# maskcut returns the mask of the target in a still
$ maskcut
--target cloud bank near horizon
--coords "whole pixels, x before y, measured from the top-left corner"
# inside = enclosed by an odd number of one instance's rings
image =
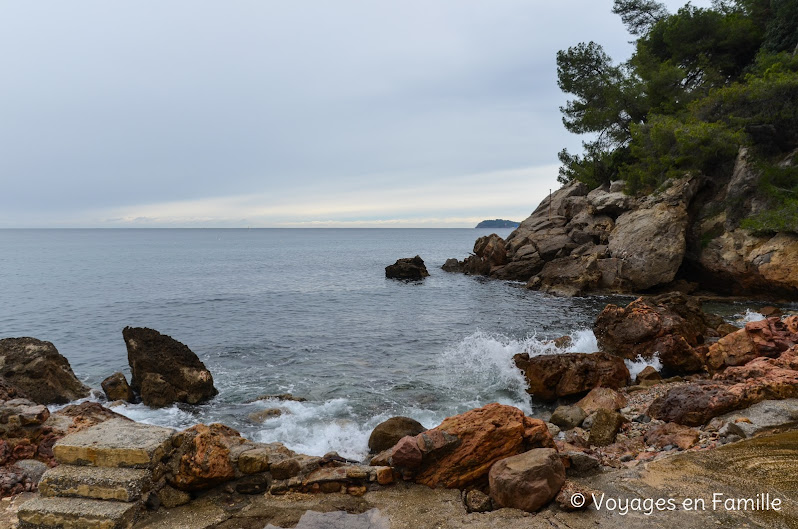
[[[563,147],[578,151],[580,139],[562,129],[558,108],[567,99],[556,86],[555,51],[589,40],[600,42],[618,60],[630,53],[629,38],[608,1],[566,0],[553,5],[519,0],[452,0],[381,3],[362,0],[288,2],[181,0],[166,2],[113,2],[83,0],[69,3],[7,2],[0,4],[0,59],[5,75],[0,90],[0,227],[403,225],[469,226],[484,218],[524,218],[556,183],[557,152]]]

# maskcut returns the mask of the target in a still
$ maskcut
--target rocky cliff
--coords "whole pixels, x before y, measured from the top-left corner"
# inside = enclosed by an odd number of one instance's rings
[[[536,210],[505,240],[494,234],[477,240],[472,255],[461,264],[465,273],[486,275],[500,279],[526,281],[528,287],[562,295],[577,295],[602,292],[635,293],[670,287],[692,291],[700,289],[731,295],[759,295],[798,300],[798,235],[794,233],[761,234],[740,228],[742,219],[767,209],[769,203],[755,192],[758,175],[748,160],[747,150],[739,152],[732,175],[724,179],[714,179],[699,175],[688,175],[647,196],[633,197],[624,193],[624,182],[620,181],[592,190],[580,182],[570,183],[543,200]]]

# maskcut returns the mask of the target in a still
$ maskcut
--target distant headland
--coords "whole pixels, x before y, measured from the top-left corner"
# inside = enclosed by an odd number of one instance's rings
[[[485,220],[481,222],[475,227],[476,229],[485,228],[489,229],[502,228],[517,228],[520,223],[513,221],[501,219],[496,219],[492,220]]]

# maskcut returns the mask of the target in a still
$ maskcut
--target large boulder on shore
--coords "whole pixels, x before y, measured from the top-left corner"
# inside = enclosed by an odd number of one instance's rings
[[[774,358],[759,357],[742,366],[729,367],[708,381],[698,381],[687,385],[674,387],[650,404],[648,415],[653,418],[689,426],[699,426],[707,423],[713,418],[732,411],[748,407],[764,400],[778,400],[798,397],[798,345]]]
[[[411,280],[420,280],[429,276],[423,259],[418,255],[412,258],[405,258],[399,259],[392,265],[385,267],[385,272],[386,278],[392,279]]]
[[[609,304],[597,317],[593,328],[600,350],[631,360],[641,357],[650,361],[656,354],[665,369],[675,374],[680,374],[701,371],[704,367],[704,351],[697,349],[710,337],[719,336],[712,326],[711,318],[703,312],[699,301],[680,293],[670,293],[657,296],[639,298],[625,307]]]
[[[713,371],[719,371],[729,366],[736,366],[743,365],[755,358],[763,356],[774,357],[779,355],[798,343],[798,316],[789,316],[783,320],[778,317],[773,317],[758,321],[748,322],[744,328],[726,335],[710,346],[707,358],[707,365]]]
[[[412,437],[405,437],[391,449],[388,460],[391,465],[400,469],[408,476],[413,476],[416,482],[432,487],[460,488],[486,485],[490,467],[499,460],[522,453],[534,448],[553,447],[554,443],[544,421],[527,417],[522,411],[514,407],[493,403],[444,420],[439,426]]]
[[[514,356],[515,365],[523,371],[528,384],[528,392],[535,397],[547,401],[557,400],[557,398],[584,394],[594,388],[603,387],[618,389],[627,385],[630,380],[630,374],[622,358],[608,353],[569,353],[553,355],[541,355],[530,357],[526,352]]]
[[[464,260],[462,267],[463,271],[467,274],[476,275],[489,275],[491,271],[506,264],[507,258],[507,254],[505,242],[501,237],[496,234],[481,237],[476,240],[474,245],[473,254]]]
[[[39,404],[63,404],[88,396],[91,390],[77,379],[67,359],[60,354],[52,343],[28,337],[10,338],[0,340],[0,377],[4,378],[7,384],[16,388],[32,401]]]
[[[152,329],[127,327],[122,332],[126,344],[132,376],[130,386],[140,394],[143,403],[152,407],[165,407],[177,402],[196,404],[211,398],[218,393],[214,385],[211,373],[193,352],[185,345],[170,337]]]
[[[490,470],[489,477],[490,495],[496,505],[503,507],[520,509],[529,512],[535,512],[555,498],[565,482],[565,469],[561,459],[555,449],[547,448],[539,448],[498,461]]]
[[[234,479],[236,475],[235,461],[232,453],[247,442],[235,429],[216,423],[210,425],[198,424],[181,432],[177,438],[178,449],[172,458],[174,468],[169,476],[169,483],[178,490],[193,491],[206,489]]]
[[[404,437],[409,436],[414,436],[423,432],[427,429],[417,421],[411,418],[398,416],[399,417],[393,417],[377,425],[370,435],[368,442],[369,449],[373,453],[379,453],[392,447]]]

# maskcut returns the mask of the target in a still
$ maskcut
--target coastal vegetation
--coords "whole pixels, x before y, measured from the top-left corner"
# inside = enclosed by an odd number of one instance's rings
[[[798,232],[798,173],[794,151],[798,144],[798,0],[715,0],[710,8],[700,8],[689,4],[670,14],[663,5],[652,0],[615,0],[613,11],[620,16],[631,34],[636,36],[634,53],[628,61],[616,65],[597,42],[581,43],[557,54],[558,84],[563,91],[573,96],[562,109],[564,126],[572,133],[588,135],[580,155],[561,150],[560,182],[581,181],[592,189],[620,179],[626,182],[625,191],[633,196],[649,194],[686,174],[701,174],[704,178],[721,180],[730,176],[739,149],[746,148],[759,176],[754,193],[770,207],[742,219],[741,226],[759,233]]]

